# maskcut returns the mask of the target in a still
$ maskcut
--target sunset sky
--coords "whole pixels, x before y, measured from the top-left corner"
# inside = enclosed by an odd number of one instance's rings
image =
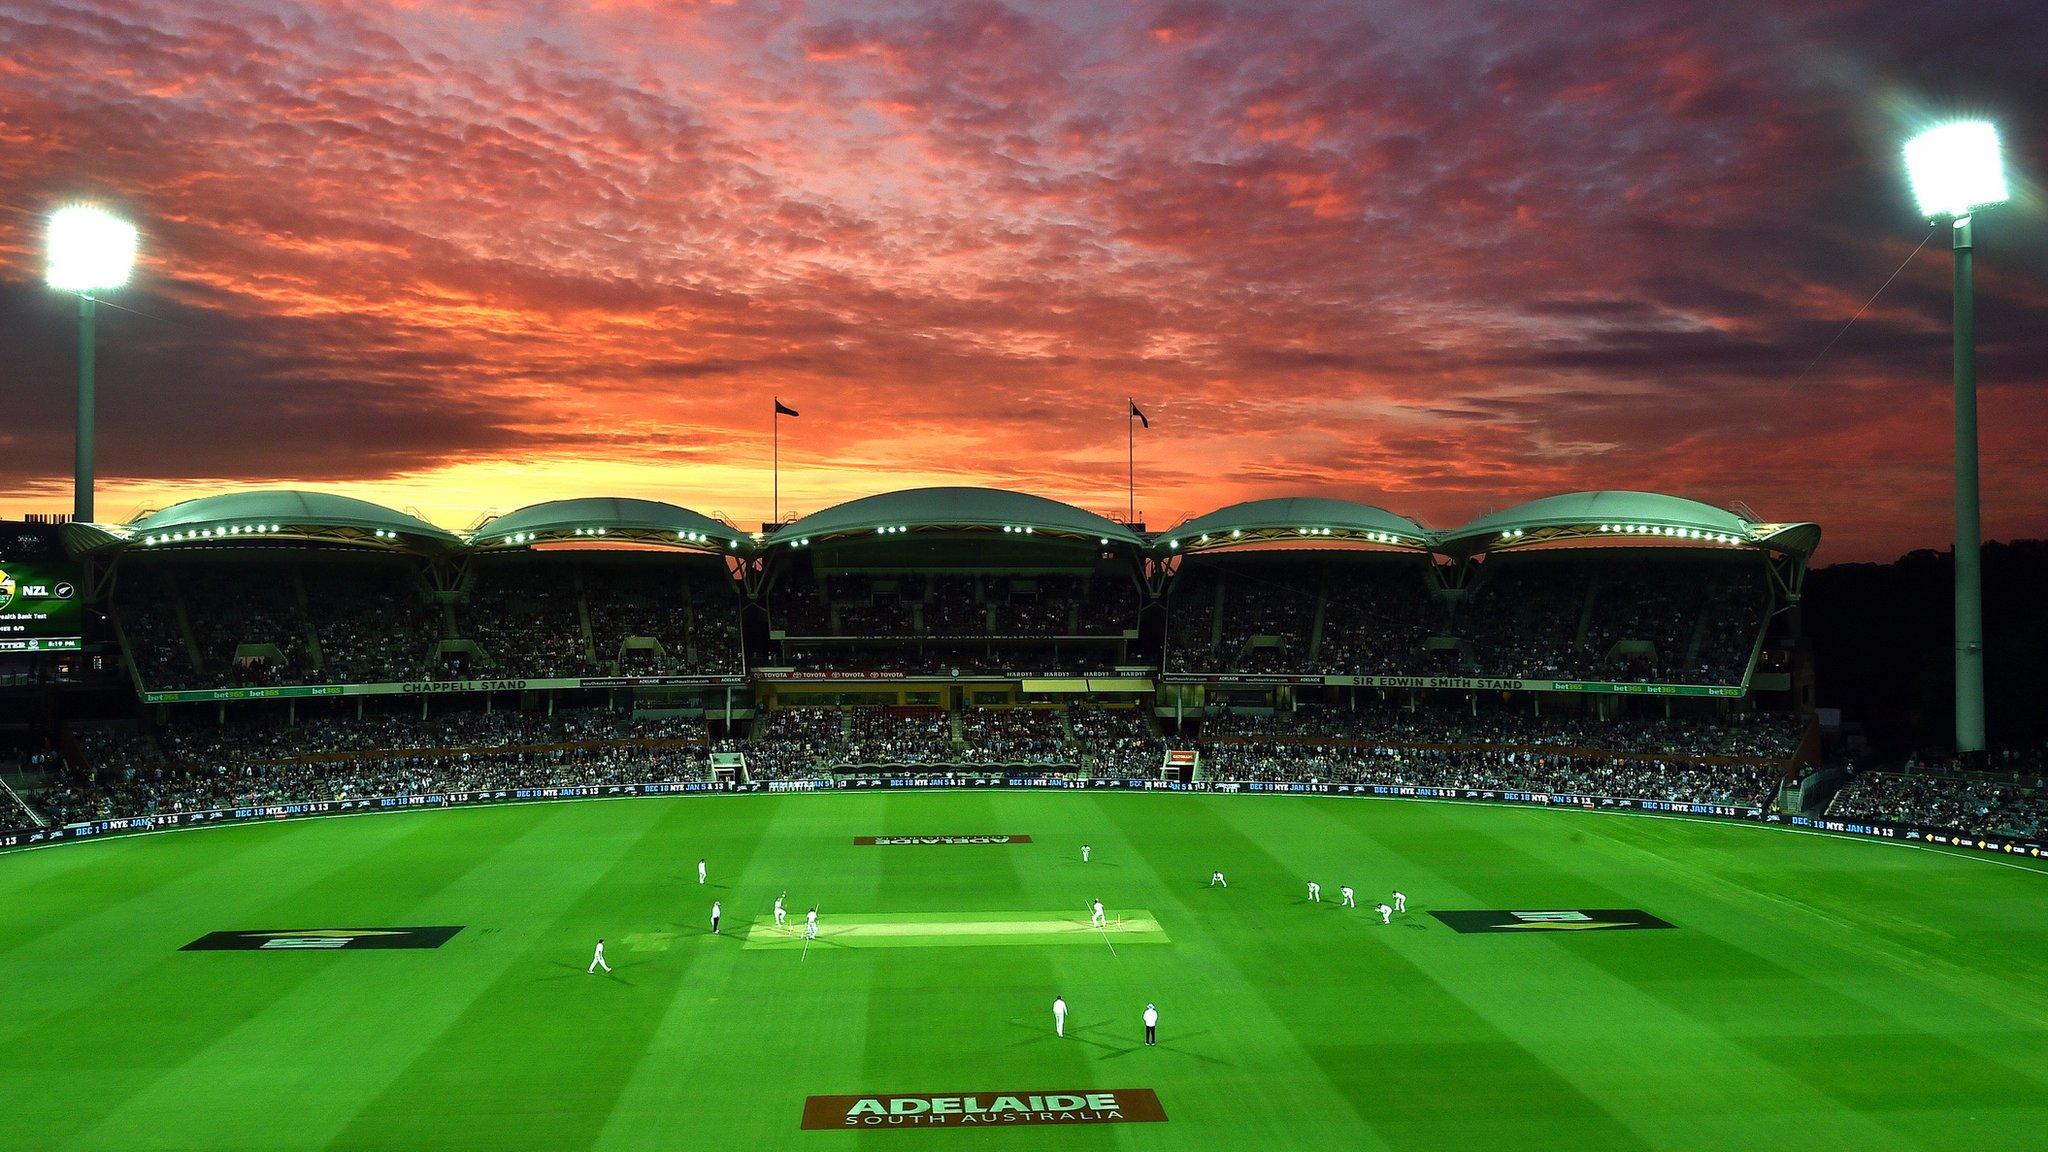
[[[250,4],[229,0],[16,0],[0,22],[0,515],[69,510],[76,305],[42,285],[42,229],[50,209],[81,198],[114,206],[142,228],[143,262],[100,319],[100,519],[242,486],[310,486],[412,508],[451,528],[552,496],[629,495],[666,499],[754,526],[768,516],[770,397],[802,410],[781,436],[785,513],[892,487],[959,483],[1010,486],[1122,513],[1127,394],[1153,418],[1138,438],[1138,508],[1156,529],[1239,498],[1306,493],[1361,498],[1441,527],[1526,498],[1577,488],[1650,488],[1825,525],[1822,561],[1877,559],[1950,540],[1949,266],[1945,226],[1828,354],[1825,346],[1931,230],[1912,208],[1897,147],[1914,128],[1963,111],[2000,121],[2019,197],[1978,222],[1985,529],[1992,537],[2048,536],[2048,68],[2048,7],[2037,3],[1519,4],[687,0]]]

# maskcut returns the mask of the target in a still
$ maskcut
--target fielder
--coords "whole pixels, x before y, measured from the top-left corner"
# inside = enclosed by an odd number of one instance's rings
[[[1158,1014],[1154,1005],[1149,1003],[1143,1015],[1145,1034],[1145,1043],[1149,1046],[1156,1046],[1156,1027],[1158,1019]]]
[[[1320,884],[1311,880],[1308,884],[1308,897],[1311,902],[1320,902]]]
[[[1106,918],[1103,903],[1098,899],[1092,903],[1092,911],[1091,926],[1099,928],[1106,928]]]
[[[1055,1020],[1055,1027],[1056,1037],[1064,1037],[1064,1023],[1067,1012],[1067,1007],[1063,997],[1056,995],[1053,1005],[1053,1012]]]
[[[1210,887],[1221,886],[1227,888],[1228,886],[1223,873],[1220,871],[1214,871],[1211,876]]]
[[[720,933],[719,923],[721,915],[721,903],[715,899],[711,911],[711,933],[715,935]]]
[[[786,914],[784,902],[784,895],[778,895],[774,907],[774,919],[777,929],[784,929],[786,920]]]
[[[1383,924],[1390,924],[1393,909],[1388,905],[1384,903],[1380,903],[1375,909],[1382,915]]]
[[[697,866],[698,880],[700,885],[706,884],[707,876],[707,865],[705,860],[700,858]]]
[[[1394,902],[1394,911],[1399,912],[1405,912],[1406,908],[1406,899],[1405,894],[1398,890],[1394,890],[1392,894]]]
[[[818,935],[818,918],[817,909],[814,907],[807,911],[805,941],[814,940]]]
[[[598,968],[602,967],[604,971],[608,973],[612,971],[610,967],[605,961],[604,952],[604,942],[601,938],[597,941],[593,960],[586,973],[594,973]]]
[[[1347,885],[1340,887],[1340,891],[1342,907],[1356,908],[1354,889]]]
[[[1081,858],[1085,864],[1089,861],[1091,849],[1089,845],[1085,844],[1081,846]]]

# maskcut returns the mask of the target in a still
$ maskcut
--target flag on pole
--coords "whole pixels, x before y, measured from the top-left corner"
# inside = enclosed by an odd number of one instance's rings
[[[777,398],[774,398],[774,410],[777,415],[787,415],[793,417],[799,417],[798,411],[786,405]]]
[[[1149,420],[1143,412],[1138,408],[1133,399],[1130,402],[1130,416],[1135,418],[1140,421],[1143,426],[1149,429]]]

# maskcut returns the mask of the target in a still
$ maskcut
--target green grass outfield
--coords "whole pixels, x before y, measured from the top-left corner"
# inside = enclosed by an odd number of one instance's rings
[[[1452,804],[1331,798],[988,791],[588,801],[299,821],[128,838],[0,856],[0,1150],[73,1149],[632,1149],[896,1147],[1246,1149],[1839,1149],[2048,1147],[2048,875],[1990,859],[1712,822]],[[1140,1087],[1156,1089],[1168,1122],[965,1131],[799,1131],[808,1094],[1007,1092]],[[463,925],[437,950],[180,951],[212,931]],[[1636,908],[1673,923],[1671,930],[1455,934],[1429,909]],[[820,902],[826,936],[807,950],[752,935],[785,888],[793,916]],[[855,835],[1028,833],[1030,845],[854,846]],[[1334,902],[1347,881],[1368,905],[1399,884],[1413,909],[1390,926]],[[1086,900],[1100,896],[1131,938],[1086,931]],[[1060,992],[1072,1006],[1067,1040],[1052,1037],[1049,1003]],[[1145,1001],[1161,1009],[1160,1047],[1139,1045]],[[611,977],[584,973],[597,936],[610,939]],[[725,936],[705,935],[712,898],[725,902]],[[1304,903],[1307,878],[1324,883],[1325,904]]]

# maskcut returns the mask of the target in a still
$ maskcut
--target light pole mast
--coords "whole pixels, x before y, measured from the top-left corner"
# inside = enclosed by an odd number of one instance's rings
[[[1954,585],[1955,738],[1958,753],[1980,753],[1987,749],[1981,583],[1980,479],[1974,329],[1972,216],[1956,218],[1952,230],[1953,282],[1954,485],[1955,526]]]
[[[121,286],[128,281],[137,249],[137,229],[97,207],[73,206],[54,212],[49,225],[47,282],[51,288],[79,294],[79,363],[74,480],[74,521],[91,522],[94,518],[95,346],[96,292]]]
[[[74,498],[73,521],[90,524],[94,518],[94,447],[95,383],[94,378],[95,298],[88,292],[79,295],[79,374],[77,392],[77,419],[75,439]]]
[[[1954,441],[1954,596],[1955,750],[1962,757],[1981,757],[1987,748],[1981,586],[1981,534],[1973,286],[1973,214],[1978,209],[2004,202],[2009,196],[1995,127],[1984,121],[1958,121],[1924,131],[1905,144],[1905,157],[1912,188],[1922,214],[1929,218],[1948,217],[1952,220]]]

